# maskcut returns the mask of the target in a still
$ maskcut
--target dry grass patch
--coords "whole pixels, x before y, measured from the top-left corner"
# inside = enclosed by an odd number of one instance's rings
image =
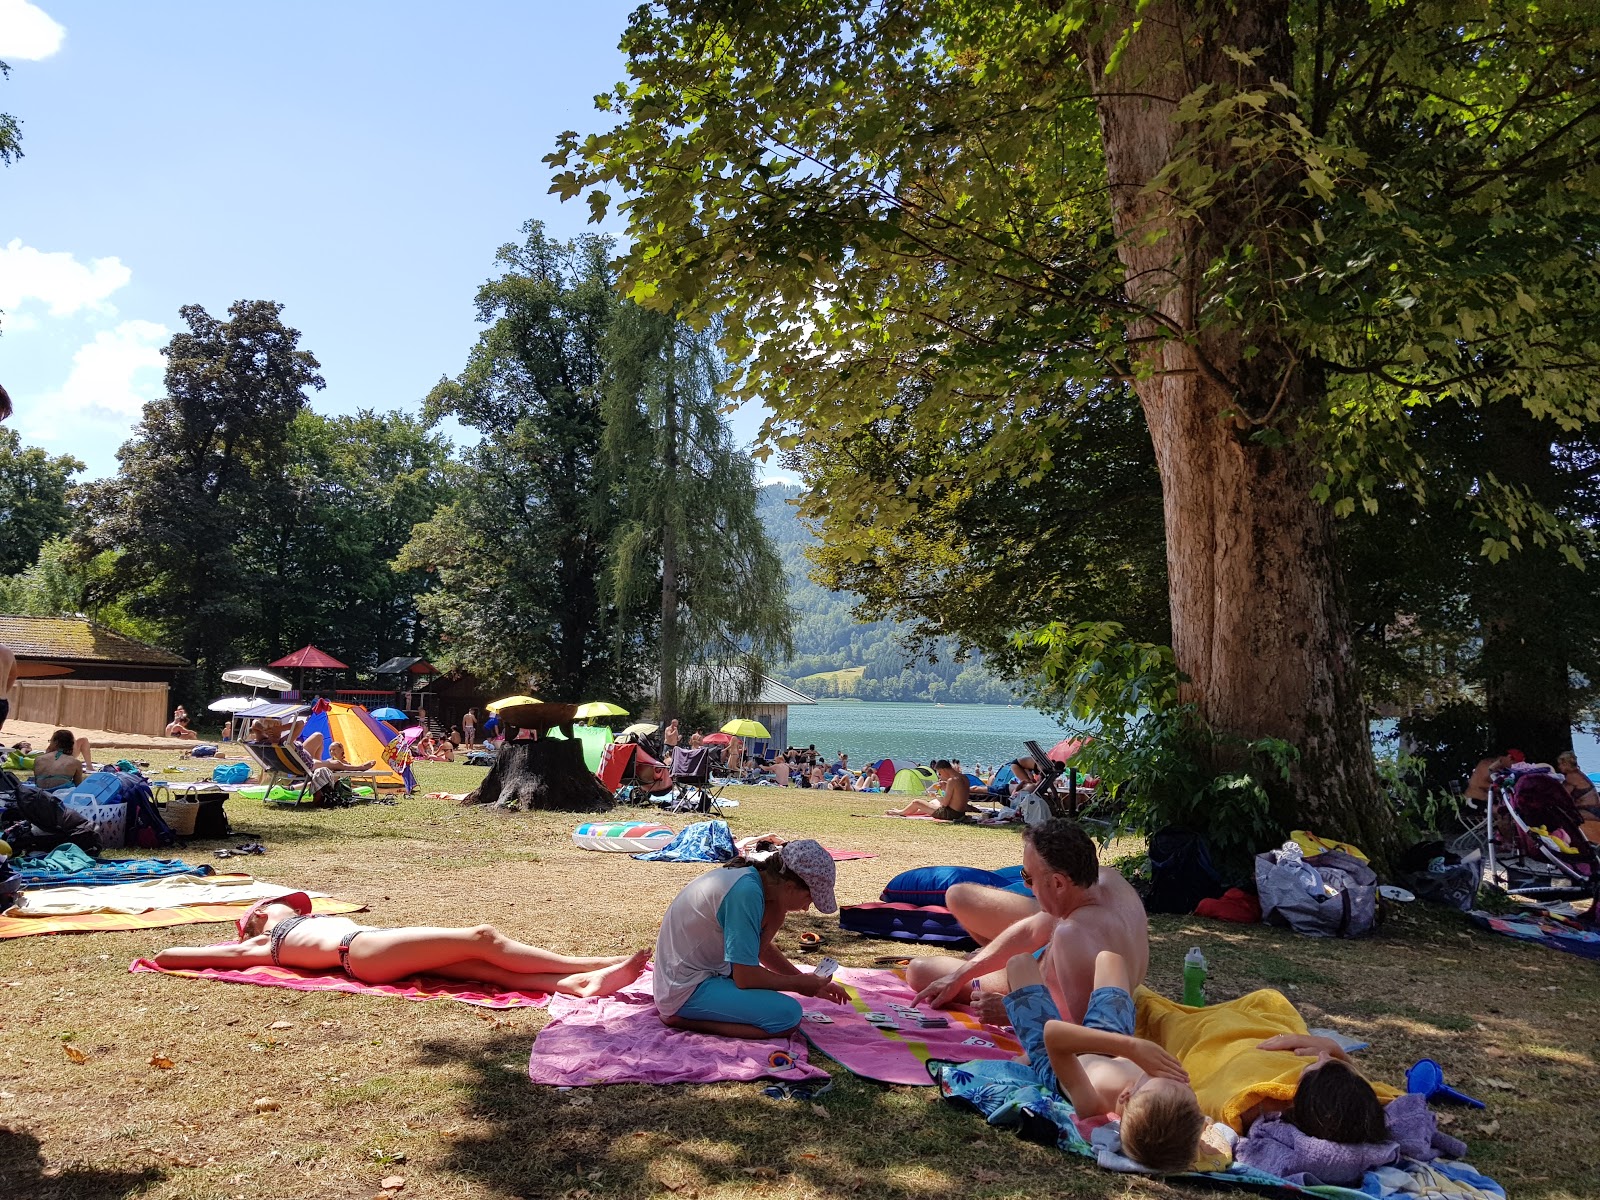
[[[0,1017],[0,1195],[33,1198],[375,1197],[384,1178],[404,1177],[399,1197],[876,1197],[1199,1196],[1201,1192],[1103,1173],[939,1103],[931,1089],[888,1088],[859,1080],[827,1062],[836,1084],[816,1105],[766,1100],[753,1085],[600,1088],[563,1092],[530,1086],[524,1070],[542,1011],[485,1012],[461,1005],[288,992],[126,973],[129,960],[168,944],[225,937],[225,925],[142,932],[27,938],[0,947]],[[1437,1057],[1452,1081],[1491,1100],[1488,1114],[1454,1113],[1449,1129],[1471,1142],[1474,1160],[1520,1197],[1568,1200],[1600,1194],[1600,1137],[1572,1101],[1593,1089],[1595,965],[1475,932],[1450,916],[1403,908],[1379,936],[1362,942],[1318,943],[1271,930],[1163,917],[1152,921],[1153,986],[1174,993],[1188,945],[1206,947],[1216,999],[1264,986],[1283,987],[1316,1023],[1372,1038],[1363,1063],[1373,1075],[1394,1080],[1416,1056]],[[274,882],[311,887],[370,904],[375,924],[494,922],[512,934],[566,951],[617,952],[650,943],[664,906],[696,869],[578,851],[570,841],[573,815],[500,814],[417,797],[393,807],[284,811],[231,802],[234,825],[266,842],[266,856],[228,862]],[[996,868],[1019,860],[1016,832],[853,817],[883,809],[882,797],[736,788],[735,831],[796,833],[880,856],[839,865],[843,900],[870,900],[900,869],[948,861]],[[832,918],[791,919],[785,950],[798,957],[795,935],[807,927],[826,934],[826,953],[859,966],[894,947],[841,934]],[[421,764],[423,790],[467,790],[482,770]],[[188,848],[185,858],[213,861],[209,842]]]

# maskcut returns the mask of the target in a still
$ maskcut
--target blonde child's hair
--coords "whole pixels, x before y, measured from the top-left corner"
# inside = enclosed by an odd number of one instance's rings
[[[1192,1088],[1164,1088],[1157,1089],[1143,1088],[1130,1098],[1121,1116],[1120,1133],[1123,1151],[1130,1159],[1154,1171],[1166,1173],[1188,1170],[1197,1160],[1205,1119]]]

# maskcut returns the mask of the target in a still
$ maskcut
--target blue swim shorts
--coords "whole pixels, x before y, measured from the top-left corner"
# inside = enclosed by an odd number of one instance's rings
[[[1105,987],[1094,990],[1090,997],[1081,1023],[1086,1028],[1133,1036],[1135,1032],[1135,1004],[1130,994],[1126,989],[1115,987]]]
[[[790,995],[773,990],[740,988],[729,976],[713,976],[703,981],[675,1015],[687,1020],[710,1021],[751,1025],[773,1034],[785,1033],[795,1028],[801,1021],[803,1014],[800,1004]]]

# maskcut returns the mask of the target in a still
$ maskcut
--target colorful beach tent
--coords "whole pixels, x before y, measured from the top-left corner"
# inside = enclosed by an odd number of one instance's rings
[[[354,762],[376,761],[370,773],[382,789],[403,789],[408,792],[415,790],[415,780],[409,766],[399,773],[384,760],[384,748],[393,735],[362,706],[337,702],[325,702],[327,711],[314,712],[308,717],[300,735],[302,739],[314,733],[322,733],[324,740],[324,754],[334,740],[343,744],[347,760]]]
[[[602,757],[606,746],[614,741],[613,733],[608,727],[600,726],[578,725],[573,728],[577,738],[582,744],[582,749],[586,765],[592,771],[598,774],[600,770]],[[566,740],[559,728],[552,728],[546,736],[553,740]]]
[[[928,787],[938,780],[935,772],[926,768],[915,766],[905,766],[896,770],[891,784],[887,790],[894,793],[916,795],[921,795]]]
[[[664,765],[651,756],[641,747],[633,743],[613,743],[604,748],[601,765],[596,773],[602,785],[612,792],[616,791],[625,780],[633,777],[636,764],[642,762],[657,767]]]

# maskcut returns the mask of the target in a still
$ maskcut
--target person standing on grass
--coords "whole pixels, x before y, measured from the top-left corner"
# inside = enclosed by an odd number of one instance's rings
[[[786,842],[776,852],[741,856],[692,880],[668,906],[655,947],[653,985],[655,1004],[664,1023],[673,1028],[735,1038],[768,1039],[791,1032],[802,1021],[802,1007],[789,993],[822,998],[841,1005],[850,1002],[848,993],[829,978],[799,969],[773,943],[789,912],[804,912],[814,904],[821,913],[836,913],[834,861],[828,851],[813,839]]]
[[[669,721],[663,734],[663,744],[666,748],[669,755],[672,749],[676,748],[680,745],[681,735],[678,720],[674,718]]]
[[[0,729],[2,729],[9,714],[11,704],[10,695],[17,676],[17,663],[14,653],[6,646],[0,644]]]
[[[473,709],[469,708],[462,718],[462,729],[466,748],[470,750],[475,746],[477,720]]]

